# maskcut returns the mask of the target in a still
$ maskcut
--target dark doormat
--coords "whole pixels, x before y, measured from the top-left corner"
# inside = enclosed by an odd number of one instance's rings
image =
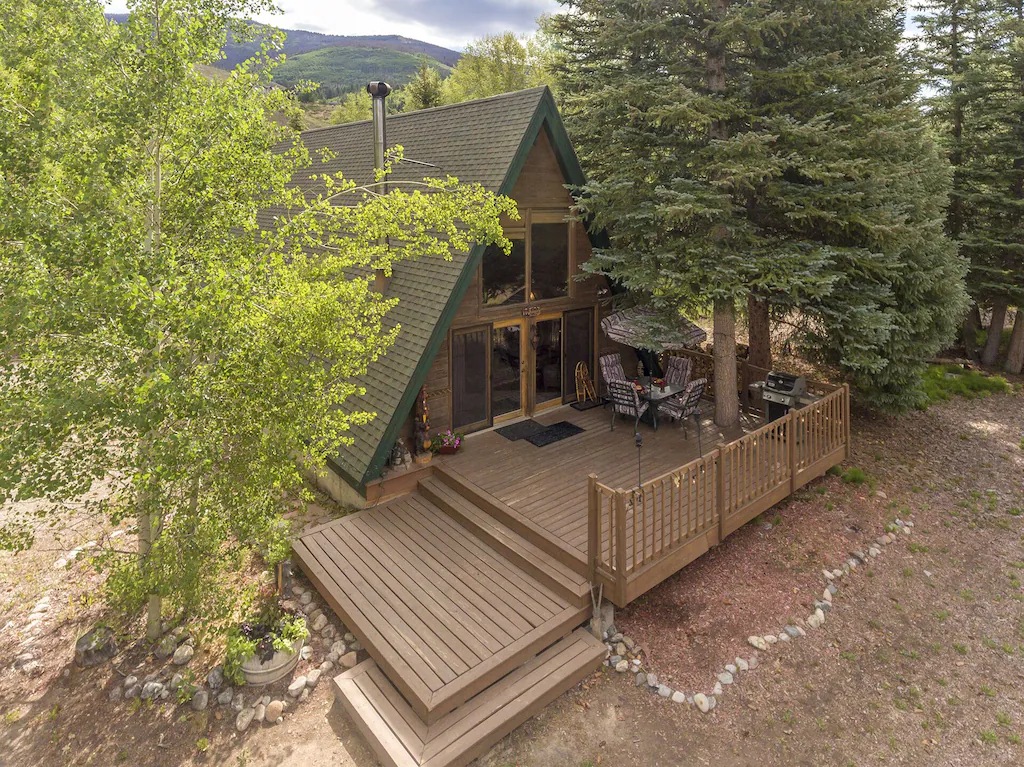
[[[527,437],[526,440],[532,444],[539,447],[545,446],[582,432],[586,430],[581,427],[568,421],[562,421],[552,425],[540,432]]]
[[[585,411],[597,407],[601,407],[604,403],[603,398],[598,400],[590,400],[586,402],[574,402],[569,405],[577,411]]]
[[[499,434],[509,440],[515,441],[533,436],[546,430],[544,425],[532,419],[528,419],[494,430]]]

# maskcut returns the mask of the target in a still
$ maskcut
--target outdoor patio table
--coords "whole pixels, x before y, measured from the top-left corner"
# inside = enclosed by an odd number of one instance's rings
[[[653,384],[650,378],[646,377],[638,378],[636,382],[643,386],[644,390],[640,394],[641,398],[651,403],[651,407],[648,409],[651,415],[653,429],[657,430],[658,426],[657,418],[658,404],[665,400],[678,395],[685,390],[684,386],[666,383],[663,389],[660,385]]]

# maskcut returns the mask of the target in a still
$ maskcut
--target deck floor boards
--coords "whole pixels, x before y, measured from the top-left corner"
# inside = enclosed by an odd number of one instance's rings
[[[539,423],[550,424],[565,420],[584,428],[583,432],[540,448],[524,440],[509,441],[493,430],[468,436],[458,454],[439,458],[442,466],[453,470],[480,489],[492,495],[575,550],[584,559],[588,543],[588,477],[593,472],[605,486],[630,488],[637,484],[637,454],[630,420],[618,416],[615,429],[610,430],[610,412],[602,407],[580,412],[563,406],[534,417]],[[638,428],[643,437],[640,459],[642,476],[645,481],[686,464],[699,457],[695,424],[689,422],[686,436],[679,424],[662,418],[656,431],[645,421]],[[702,403],[702,448],[705,455],[724,443],[730,442],[763,425],[758,416],[742,416],[740,425],[723,431],[713,423],[711,402]],[[652,548],[655,542],[653,523],[645,532],[645,545]],[[628,522],[628,560],[632,562],[633,532]],[[605,527],[603,545],[607,552],[612,532]],[[727,493],[731,491],[730,480],[726,478]]]

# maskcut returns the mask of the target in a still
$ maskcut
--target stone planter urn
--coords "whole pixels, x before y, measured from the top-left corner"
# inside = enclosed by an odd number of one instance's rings
[[[269,661],[263,662],[257,657],[253,657],[243,663],[241,669],[247,685],[254,686],[260,686],[270,684],[279,680],[290,674],[297,664],[299,659],[299,654],[304,644],[305,639],[299,639],[294,642],[290,651],[276,651]]]

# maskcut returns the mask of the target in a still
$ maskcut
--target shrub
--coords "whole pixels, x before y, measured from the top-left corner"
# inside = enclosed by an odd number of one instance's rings
[[[955,365],[933,365],[928,368],[923,377],[922,384],[927,400],[923,407],[942,401],[946,401],[955,395],[962,396],[968,399],[980,398],[992,393],[999,393],[1008,391],[1010,387],[1006,379],[1000,376],[989,376],[974,370],[967,370]]]
[[[860,485],[867,481],[867,475],[863,470],[857,467],[851,467],[843,473],[841,478],[844,483]]]

